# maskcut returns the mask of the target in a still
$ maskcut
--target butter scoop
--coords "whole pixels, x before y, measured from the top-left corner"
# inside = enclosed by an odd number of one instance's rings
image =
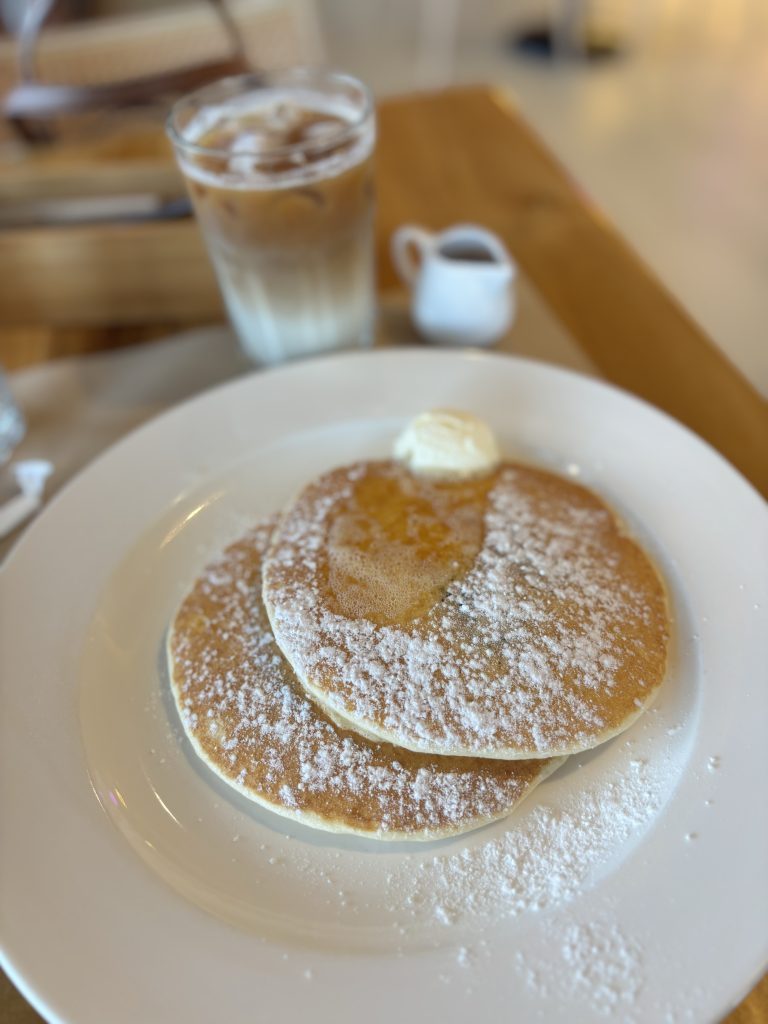
[[[487,423],[470,413],[448,409],[440,409],[422,413],[413,419],[395,441],[394,456],[414,473],[432,476],[465,477],[491,472],[498,464],[501,457],[495,437]]]

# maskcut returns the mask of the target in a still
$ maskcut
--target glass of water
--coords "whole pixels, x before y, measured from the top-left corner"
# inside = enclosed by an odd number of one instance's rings
[[[11,393],[7,378],[0,367],[0,465],[6,462],[13,450],[23,438],[26,429],[23,417]]]

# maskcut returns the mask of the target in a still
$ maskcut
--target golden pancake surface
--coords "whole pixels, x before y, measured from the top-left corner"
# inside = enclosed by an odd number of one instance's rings
[[[179,608],[168,634],[168,655],[172,690],[185,730],[197,753],[215,773],[245,796],[278,813],[325,830],[354,833],[379,839],[432,839],[460,833],[505,815],[560,763],[557,759],[509,763],[471,758],[441,758],[415,753],[365,738],[336,724],[304,692],[273,638],[261,596],[262,561],[275,525],[273,520],[257,527],[205,569]]]
[[[545,470],[506,462],[488,475],[461,481],[437,480],[415,475],[396,461],[363,462],[333,470],[305,487],[277,528],[264,568],[264,598],[275,637],[309,694],[354,728],[411,750],[441,755],[512,759],[561,756],[593,747],[628,727],[653,699],[665,676],[670,624],[664,587],[649,557],[625,532],[605,503],[588,489]]]

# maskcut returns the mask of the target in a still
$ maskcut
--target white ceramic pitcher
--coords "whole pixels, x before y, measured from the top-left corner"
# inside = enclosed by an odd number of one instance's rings
[[[483,346],[493,344],[505,334],[513,322],[516,308],[514,285],[516,267],[501,240],[491,232],[477,225],[460,223],[436,235],[416,225],[404,225],[393,234],[391,246],[393,262],[404,283],[411,289],[411,313],[415,327],[427,340],[442,344]]]

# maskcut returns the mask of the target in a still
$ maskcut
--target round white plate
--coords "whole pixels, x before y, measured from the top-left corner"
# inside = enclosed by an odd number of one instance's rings
[[[3,965],[32,1003],[51,1020],[86,1022],[300,1020],[319,1022],[499,1019],[675,1021],[717,1020],[756,982],[767,958],[768,825],[761,802],[765,792],[768,517],[763,501],[721,457],[674,421],[617,390],[544,365],[486,354],[399,350],[334,357],[246,377],[184,404],[128,437],[82,473],[27,531],[0,574],[1,781]],[[167,695],[162,652],[168,619],[202,565],[257,518],[278,508],[309,478],[337,463],[388,453],[394,436],[411,415],[436,405],[466,408],[490,420],[508,454],[574,475],[612,501],[653,553],[669,583],[677,630],[670,675],[656,707],[623,736],[563,766],[507,820],[466,836],[427,845],[389,845],[315,832],[259,809],[222,785],[192,756]]]

